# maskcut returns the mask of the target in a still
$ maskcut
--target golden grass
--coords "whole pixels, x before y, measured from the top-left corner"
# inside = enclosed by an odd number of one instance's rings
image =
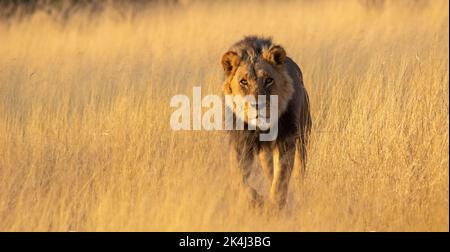
[[[449,231],[449,64],[448,1],[435,0],[426,5],[415,6],[409,1],[393,1],[378,9],[366,8],[355,1],[247,2],[198,2],[173,8],[162,5],[150,8],[137,15],[121,16],[111,10],[92,17],[80,12],[63,24],[42,13],[36,13],[28,19],[0,21],[0,230],[5,231],[114,231],[372,231]],[[170,113],[169,100],[175,94],[191,94],[193,85],[202,86],[202,93],[221,93],[222,71],[218,60],[231,43],[248,34],[272,35],[301,66],[310,96],[314,126],[311,138],[308,176],[301,186],[298,178],[292,178],[287,209],[279,214],[271,214],[250,208],[234,187],[236,179],[228,167],[226,133],[205,131],[175,132],[169,128]],[[267,183],[256,168],[253,182],[261,192],[267,191]]]

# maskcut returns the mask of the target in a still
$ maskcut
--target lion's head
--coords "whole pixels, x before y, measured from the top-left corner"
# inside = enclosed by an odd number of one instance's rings
[[[284,48],[278,45],[273,45],[270,39],[261,39],[254,37],[248,37],[237,43],[227,52],[222,57],[221,62],[225,73],[224,94],[242,98],[243,120],[247,123],[251,123],[251,118],[266,116],[267,120],[271,116],[270,105],[270,95],[274,95],[278,96],[278,118],[286,110],[287,106],[295,91],[292,84],[292,80],[288,75],[285,63],[287,58]],[[257,99],[260,95],[265,95],[266,99]],[[232,110],[236,113],[234,106]]]

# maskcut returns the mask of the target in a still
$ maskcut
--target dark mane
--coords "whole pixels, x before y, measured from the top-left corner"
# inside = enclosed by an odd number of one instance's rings
[[[247,36],[241,40],[235,43],[230,49],[230,50],[235,52],[244,60],[248,60],[252,58],[260,56],[264,48],[270,48],[271,45],[272,47],[272,39],[270,38],[266,38],[254,36]]]

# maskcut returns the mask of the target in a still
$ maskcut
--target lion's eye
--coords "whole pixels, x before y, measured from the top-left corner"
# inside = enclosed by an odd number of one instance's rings
[[[243,79],[240,81],[240,84],[243,86],[247,86],[248,84],[247,80]]]
[[[269,77],[265,79],[265,84],[267,85],[271,85],[273,83],[273,79]]]

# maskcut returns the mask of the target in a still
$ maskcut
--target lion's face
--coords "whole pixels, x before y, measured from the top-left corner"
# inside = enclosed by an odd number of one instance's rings
[[[222,62],[227,78],[224,85],[224,91],[226,95],[231,95],[237,98],[243,110],[243,118],[245,122],[253,124],[251,120],[257,118],[268,121],[270,120],[271,113],[270,109],[271,105],[270,96],[274,95],[278,96],[278,117],[285,111],[288,103],[291,98],[294,91],[291,80],[286,71],[285,63],[286,55],[283,48],[275,46],[267,50],[257,57],[242,59],[237,53],[230,51],[224,54],[222,58]],[[236,103],[232,110],[239,116],[236,110]],[[261,99],[261,95],[265,96],[265,99]]]

